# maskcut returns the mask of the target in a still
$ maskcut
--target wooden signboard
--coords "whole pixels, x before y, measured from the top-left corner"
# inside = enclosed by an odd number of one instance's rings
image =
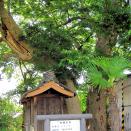
[[[50,121],[50,131],[80,131],[80,120],[58,120],[56,121]]]
[[[92,119],[92,114],[68,114],[60,115],[62,114],[59,114],[55,115],[36,115],[35,120],[35,131],[37,131],[37,122],[38,120],[43,121],[44,121],[44,131],[86,131],[86,120],[88,119]]]

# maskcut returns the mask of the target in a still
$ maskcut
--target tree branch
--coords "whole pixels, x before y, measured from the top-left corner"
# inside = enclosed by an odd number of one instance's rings
[[[2,34],[3,31],[0,23],[0,42],[4,41],[4,37],[3,39]]]
[[[0,15],[1,17],[3,12],[4,6],[4,1],[2,0],[0,0]]]
[[[26,79],[26,78],[22,69],[22,64],[20,59],[19,61],[19,65],[22,76],[24,80],[25,83]]]
[[[0,36],[0,42],[4,41],[3,40],[2,36],[1,38]]]
[[[22,31],[16,23],[13,18],[4,7],[4,0],[0,0],[0,9],[1,25],[1,30],[0,30],[2,34],[3,38],[9,46],[19,57],[20,58],[24,60],[30,60],[32,58],[32,54],[33,50],[30,46],[27,41],[22,39],[22,40],[20,39],[23,33],[22,32]]]
[[[86,18],[79,16],[75,16],[77,17],[68,18],[68,20],[64,23],[59,26],[60,28],[60,26],[64,26],[76,20],[80,20],[79,19],[81,20]]]
[[[11,2],[11,0],[8,0],[8,14],[10,14]]]
[[[22,62],[21,62],[28,73],[29,70],[26,66],[24,62],[22,60]]]

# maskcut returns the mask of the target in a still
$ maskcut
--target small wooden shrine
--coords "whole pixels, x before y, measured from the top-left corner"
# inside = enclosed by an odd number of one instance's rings
[[[73,97],[74,97],[75,93],[70,90],[62,85],[59,84],[53,81],[48,82],[42,84],[42,85],[37,88],[34,89],[27,92],[22,96],[21,103],[23,104],[24,112],[24,124],[23,122],[24,131],[34,131],[34,119],[36,115],[41,115],[58,114],[66,114],[67,112],[66,101],[65,103],[66,98]],[[39,121],[37,127],[37,131],[44,131],[44,123],[43,121]]]

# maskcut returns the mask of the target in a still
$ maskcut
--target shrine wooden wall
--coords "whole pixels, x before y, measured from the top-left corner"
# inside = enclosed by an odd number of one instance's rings
[[[63,114],[67,113],[67,109],[66,107],[65,100],[66,98],[62,96],[57,94],[58,95],[46,94],[42,94],[37,96],[36,96],[32,98],[25,103],[24,104],[24,121],[25,131],[31,131],[29,130],[33,131],[34,125],[34,118],[36,115],[40,115],[57,114]],[[38,131],[44,131],[44,121],[38,121],[37,130]]]

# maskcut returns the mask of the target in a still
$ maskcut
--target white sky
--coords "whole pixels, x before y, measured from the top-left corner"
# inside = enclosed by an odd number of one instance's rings
[[[19,69],[20,68],[16,67],[15,71],[10,79],[7,79],[5,74],[1,72],[3,71],[1,71],[2,67],[0,70],[0,74],[2,79],[0,79],[0,96],[1,96],[6,93],[10,91],[11,90],[15,89],[18,84],[18,76],[20,80],[21,76],[21,74]]]
[[[14,79],[9,80],[3,79],[1,80],[0,81],[0,96],[5,93],[8,92],[8,91],[16,88],[16,80]]]
[[[131,70],[124,70],[124,74],[131,74]]]

